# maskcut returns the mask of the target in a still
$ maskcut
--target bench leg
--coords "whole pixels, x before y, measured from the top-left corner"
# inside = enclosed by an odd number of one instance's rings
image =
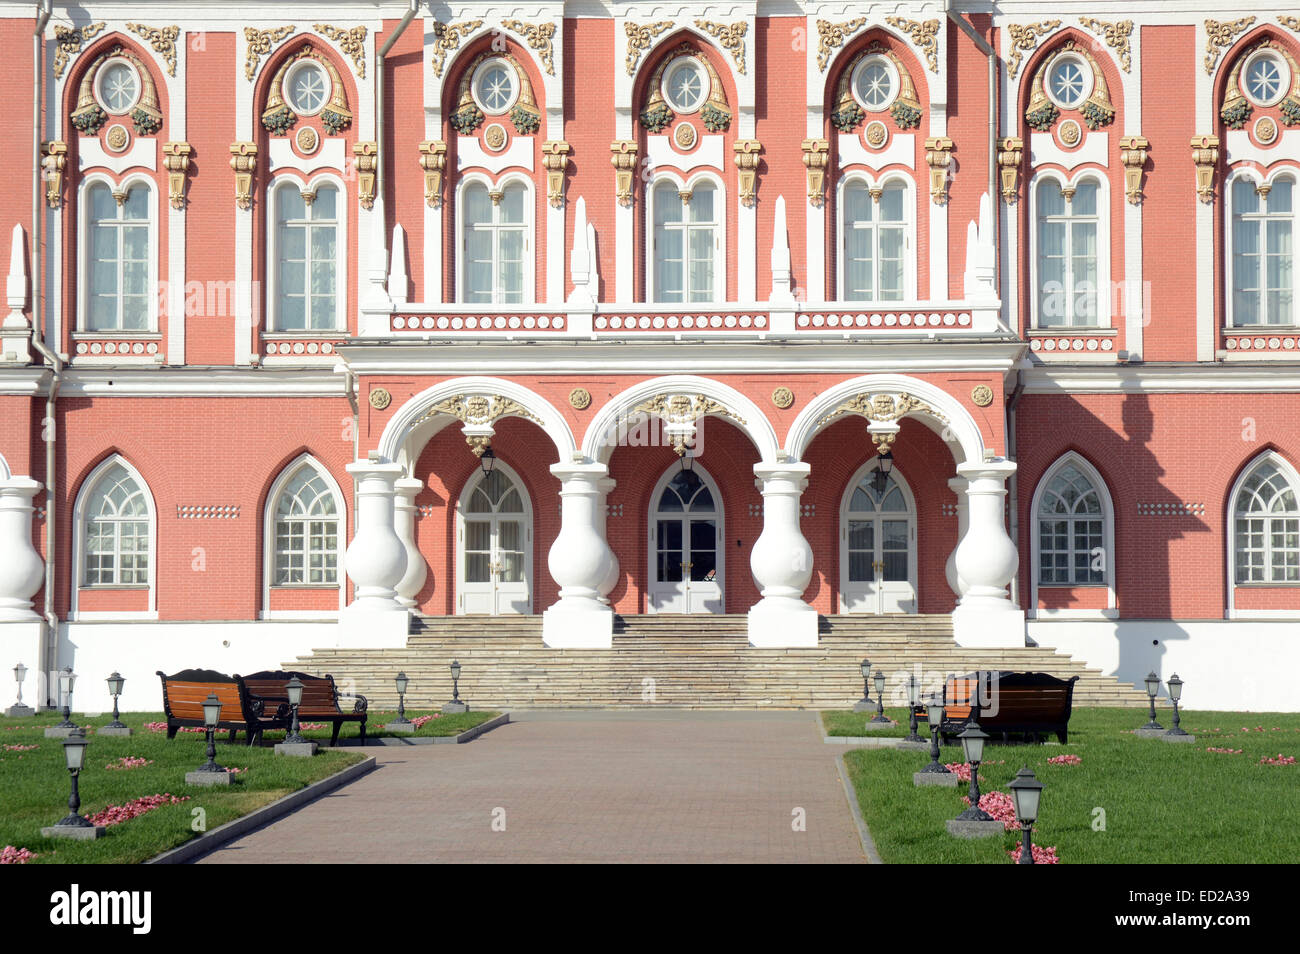
[[[364,719],[359,723],[360,727],[360,735],[361,745],[364,747],[366,743],[366,735],[367,727],[366,720]]]
[[[237,733],[237,729],[230,729],[227,743],[232,745],[235,740]]]
[[[177,734],[179,729],[179,725],[169,724],[167,728],[167,740],[173,740]]]
[[[1062,745],[1068,744],[1068,728],[1064,729],[1057,731],[1058,739]]]

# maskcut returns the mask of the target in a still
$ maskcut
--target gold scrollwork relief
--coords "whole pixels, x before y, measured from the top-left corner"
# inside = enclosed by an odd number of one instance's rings
[[[359,26],[349,29],[337,27],[329,24],[314,24],[313,28],[319,33],[337,43],[344,54],[351,58],[359,78],[364,79],[366,74],[366,52],[365,43],[368,32],[366,26]]]
[[[697,19],[695,25],[717,39],[721,47],[730,53],[741,75],[746,75],[746,57],[745,40],[748,24],[745,20],[729,24]]]
[[[1080,16],[1080,23],[1105,40],[1108,46],[1116,51],[1122,70],[1127,73],[1131,71],[1131,60],[1130,39],[1134,25],[1132,19],[1115,22],[1102,21],[1091,17]]]
[[[818,19],[817,24],[819,38],[817,59],[819,71],[824,72],[835,51],[844,45],[846,40],[866,24],[866,17],[859,17],[849,21],[839,23]]]
[[[923,21],[917,21],[898,16],[891,16],[886,18],[887,23],[907,33],[916,47],[923,53],[929,70],[934,73],[938,73],[938,34],[940,23],[938,19]]]
[[[839,405],[816,423],[817,429],[846,414],[856,414],[876,423],[892,423],[915,413],[928,414],[942,423],[948,423],[946,416],[915,396],[904,392],[896,395],[881,393],[860,392]]]
[[[247,45],[245,68],[246,77],[250,82],[255,78],[262,55],[269,55],[273,47],[295,31],[293,24],[267,30],[260,30],[250,27],[243,29]]]
[[[442,77],[447,55],[459,47],[462,39],[480,27],[483,21],[479,19],[455,24],[445,24],[436,20],[432,27],[434,38],[434,50],[431,60],[431,65],[437,78]]]
[[[127,29],[135,33],[151,45],[154,51],[162,56],[166,62],[168,75],[176,77],[176,53],[175,42],[179,35],[180,29],[177,25],[156,28],[136,23],[126,23]]]
[[[503,27],[523,37],[530,47],[537,51],[547,75],[554,76],[553,51],[554,23],[534,24],[515,19],[501,21]]]
[[[636,68],[642,53],[649,49],[655,38],[673,26],[673,22],[665,20],[642,25],[629,21],[624,24],[627,41],[627,50],[625,60],[626,75],[631,76],[635,74]]]
[[[1230,47],[1236,36],[1247,29],[1257,20],[1254,15],[1230,21],[1205,20],[1205,28],[1207,37],[1204,63],[1206,74],[1212,74],[1223,49]]]
[[[1046,20],[1028,24],[1009,24],[1007,28],[1011,41],[1011,50],[1007,65],[1008,76],[1012,79],[1016,77],[1024,53],[1033,51],[1044,36],[1062,25],[1060,20]]]
[[[104,30],[106,23],[100,22],[77,28],[69,28],[58,25],[54,27],[56,46],[53,64],[53,71],[56,78],[61,78],[67,66],[81,51],[83,47]]]

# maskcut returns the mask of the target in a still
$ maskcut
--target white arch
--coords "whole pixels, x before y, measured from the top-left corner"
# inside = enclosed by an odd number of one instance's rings
[[[1300,610],[1262,610],[1238,609],[1235,605],[1235,591],[1237,587],[1235,567],[1237,537],[1235,525],[1235,518],[1241,489],[1246,479],[1265,463],[1274,465],[1288,481],[1296,494],[1300,498],[1300,471],[1278,452],[1270,448],[1256,455],[1242,468],[1232,486],[1228,498],[1225,516],[1226,526],[1226,558],[1225,571],[1227,587],[1227,602],[1225,618],[1234,619],[1257,617],[1284,618],[1300,618]]]
[[[283,468],[268,491],[263,512],[263,557],[262,618],[320,618],[320,611],[272,610],[270,604],[270,593],[275,570],[275,514],[279,499],[289,481],[306,465],[322,477],[334,499],[338,524],[336,539],[336,587],[339,593],[339,609],[346,608],[346,588],[342,585],[346,577],[344,570],[344,553],[347,542],[347,517],[346,500],[338,483],[328,469],[311,453],[305,451]]]
[[[0,480],[9,480],[12,476],[11,470],[3,454],[0,454]]]
[[[923,83],[918,83],[916,73],[909,71],[920,102],[926,107],[930,101],[931,75],[925,69],[924,56],[908,38],[882,22],[868,22],[861,31],[851,36],[838,48],[833,51],[824,68],[819,72],[825,79],[820,87],[808,89],[810,100],[818,93],[821,97],[811,104],[821,108],[828,89],[833,94],[835,90],[831,80],[837,85],[839,81],[839,70],[842,64],[855,58],[872,45],[867,37],[872,34],[883,34],[908,50],[919,69],[919,74],[925,86],[924,90],[920,88]],[[946,43],[941,30],[938,38],[940,63],[946,55]],[[809,56],[816,56],[815,46],[809,44]]]
[[[511,41],[513,48],[510,52],[518,58],[527,58],[541,80],[541,87],[545,103],[543,110],[544,128],[536,135],[552,138],[545,122],[549,114],[555,113],[562,107],[559,101],[562,97],[560,82],[564,61],[563,30],[556,30],[551,43],[554,73],[548,73],[541,59],[539,51],[530,47],[524,38],[510,30],[502,30],[499,22],[486,17],[480,27],[462,36],[459,46],[445,55],[440,77],[431,69],[425,69],[426,94],[423,102],[433,105],[426,110],[426,134],[432,128],[431,138],[441,138],[439,131],[443,121],[442,96],[449,84],[454,89],[462,79],[461,65],[468,51],[481,37],[499,32]],[[428,28],[425,33],[425,62],[432,54],[433,31]],[[529,76],[536,97],[537,86]],[[456,107],[453,100],[451,110],[453,114]],[[489,49],[489,53],[500,53]]]
[[[386,460],[406,463],[408,471],[414,464],[420,448],[408,448],[406,444],[418,425],[418,421],[438,402],[463,394],[495,394],[513,400],[540,419],[540,426],[554,442],[559,462],[571,461],[576,449],[576,443],[567,423],[558,410],[543,397],[517,383],[498,378],[474,376],[448,379],[432,386],[409,399],[388,422],[379,441],[378,451]]]
[[[1094,617],[1099,615],[1108,618],[1117,616],[1115,528],[1115,511],[1108,484],[1097,469],[1076,451],[1066,451],[1043,472],[1034,490],[1028,514],[1029,519],[1031,600],[1027,610],[1035,618],[1055,617]],[[1102,509],[1102,545],[1105,556],[1105,586],[1108,593],[1105,610],[1087,609],[1044,610],[1038,608],[1040,548],[1039,511],[1046,488],[1054,477],[1066,466],[1073,466],[1087,479],[1098,496]],[[1074,586],[1095,584],[1068,584]]]
[[[583,437],[582,450],[587,459],[607,463],[616,445],[615,441],[605,439],[616,435],[619,418],[630,412],[640,403],[662,393],[700,394],[719,402],[741,419],[728,419],[746,433],[759,451],[761,461],[771,463],[778,461],[779,446],[773,426],[757,405],[734,388],[712,379],[690,375],[670,375],[651,379],[636,384],[617,395],[604,405],[593,419]]]
[[[657,556],[657,528],[660,515],[659,504],[666,488],[680,470],[679,464],[671,463],[664,469],[649,498],[644,527],[646,536],[647,572],[645,583],[645,609],[647,613],[654,613],[653,592],[654,585],[664,583],[658,579]],[[713,498],[715,510],[715,578],[718,583],[721,612],[726,612],[726,533],[725,500],[718,483],[704,467],[695,461],[692,468]]]
[[[1025,56],[1016,78],[1008,83],[1010,96],[1007,101],[1012,117],[1024,121],[1017,104],[1029,101],[1025,92],[1040,67],[1054,58],[1063,46],[1062,34],[1067,34],[1067,39],[1082,40],[1087,50],[1096,59],[1107,59],[1119,80],[1120,91],[1127,103],[1130,92],[1128,86],[1132,73],[1125,71],[1117,50],[1100,42],[1084,28],[1064,21],[1061,26],[1039,34],[1040,40],[1038,48]],[[1108,77],[1103,77],[1111,94],[1111,101],[1114,106],[1116,84]],[[1008,35],[1003,42],[1010,42]],[[1001,29],[1007,29],[1005,22]]]
[[[689,19],[674,21],[673,26],[652,41],[648,49],[642,51],[632,75],[627,76],[623,57],[616,56],[615,109],[628,110],[634,115],[639,111],[633,107],[633,94],[643,73],[653,72],[669,41],[682,42],[684,33],[713,51],[718,61],[723,63],[736,95],[737,102],[733,104],[733,122],[737,121],[741,111],[750,112],[755,108],[754,73],[752,66],[756,52],[750,48],[747,58],[752,67],[746,75],[741,74],[732,55],[720,46],[717,40],[699,28]],[[747,46],[753,47],[751,40],[756,39],[754,17],[743,17],[750,23],[746,35]],[[619,37],[624,33],[616,26]],[[628,22],[625,18],[614,23]],[[646,18],[653,19],[648,13]]]
[[[71,582],[71,619],[76,620],[95,618],[136,619],[157,619],[158,514],[152,491],[136,467],[120,454],[113,453],[99,463],[82,482],[74,503],[72,524],[73,538],[73,578]],[[140,488],[147,507],[149,524],[148,547],[148,610],[142,611],[81,612],[79,608],[79,593],[85,577],[85,527],[87,515],[85,509],[89,495],[109,469],[118,463],[124,468]]]
[[[875,374],[848,379],[819,394],[804,408],[791,426],[786,439],[785,452],[792,459],[801,460],[815,436],[822,429],[817,422],[831,413],[842,403],[861,392],[909,393],[925,402],[946,417],[946,421],[922,414],[911,414],[941,435],[953,453],[956,463],[982,461],[985,446],[980,429],[967,409],[954,397],[936,385],[907,375],[891,374]]]

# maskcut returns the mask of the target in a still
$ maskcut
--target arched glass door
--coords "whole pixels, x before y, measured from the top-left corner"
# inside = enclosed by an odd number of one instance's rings
[[[653,499],[650,523],[651,575],[648,606],[651,613],[723,613],[723,589],[722,507],[715,483],[697,469],[683,470],[676,466],[660,482]]]
[[[531,513],[522,484],[499,463],[490,473],[471,480],[460,501],[459,556],[460,579],[458,611],[463,614],[531,613]]]
[[[874,464],[859,473],[843,504],[841,518],[841,593],[842,611],[850,613],[917,613],[915,507],[906,485],[892,473],[885,479],[883,491],[876,488],[876,468]]]

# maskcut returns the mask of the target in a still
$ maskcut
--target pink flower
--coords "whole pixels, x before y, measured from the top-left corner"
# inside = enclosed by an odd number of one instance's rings
[[[0,852],[0,864],[24,864],[38,856],[26,848],[20,848],[10,845],[6,845]]]
[[[153,760],[148,760],[141,757],[131,757],[127,756],[119,758],[116,762],[105,765],[107,770],[126,770],[138,768],[153,764]]]
[[[1059,864],[1059,859],[1056,854],[1056,847],[1043,848],[1035,844],[1031,844],[1031,854],[1035,864]],[[1009,850],[1007,852],[1014,863],[1019,863],[1021,855],[1021,845]]]
[[[1073,754],[1064,754],[1059,756],[1051,757],[1047,760],[1049,764],[1068,765],[1077,765],[1081,763],[1081,757]]]
[[[18,744],[12,745],[6,744],[2,747],[7,751],[23,752],[35,750],[39,748],[39,745],[24,745]]]
[[[1208,752],[1226,754],[1242,754],[1244,750],[1238,749],[1215,747],[1207,747],[1206,750]]]
[[[1008,794],[998,791],[991,791],[980,796],[979,808],[988,814],[995,820],[1003,822],[1005,829],[1009,831],[1018,828],[1013,801]],[[970,802],[969,796],[962,796],[963,802],[969,806]]]
[[[1294,756],[1284,756],[1280,752],[1276,758],[1262,757],[1259,764],[1280,765],[1289,765],[1296,764],[1297,760]]]
[[[175,796],[168,793],[139,797],[125,805],[109,806],[97,814],[86,816],[93,826],[112,826],[132,819],[164,805],[175,804],[190,800],[190,796]]]

